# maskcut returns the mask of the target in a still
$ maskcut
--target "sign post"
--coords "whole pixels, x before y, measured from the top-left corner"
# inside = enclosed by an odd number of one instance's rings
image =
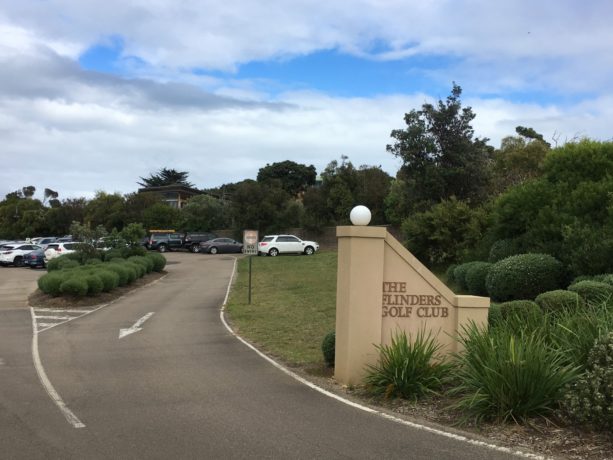
[[[258,230],[244,230],[243,239],[243,253],[249,256],[249,274],[248,297],[248,304],[251,304],[252,268],[252,256],[258,254]]]

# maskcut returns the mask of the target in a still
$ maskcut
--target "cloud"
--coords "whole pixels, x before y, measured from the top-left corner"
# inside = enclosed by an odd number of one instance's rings
[[[573,0],[496,2],[485,0],[440,0],[425,2],[421,0],[329,0],[325,2],[293,0],[290,8],[285,0],[269,0],[265,2],[198,0],[173,1],[119,0],[51,0],[44,2],[17,2],[5,0],[2,6],[6,23],[13,24],[41,39],[56,52],[74,59],[90,47],[111,37],[121,37],[124,60],[135,56],[145,64],[140,70],[164,68],[178,74],[196,69],[234,71],[243,63],[261,60],[282,59],[333,49],[375,60],[395,60],[418,56],[452,57],[463,62],[465,68],[475,65],[475,73],[465,72],[466,78],[476,78],[482,70],[496,68],[499,72],[488,72],[489,88],[506,89],[508,85],[525,89],[534,83],[535,76],[539,83],[561,91],[579,86],[582,90],[609,84],[613,60],[609,48],[613,40],[613,30],[610,26],[613,4],[607,0],[593,0],[588,7]],[[504,78],[510,72],[515,78]]]

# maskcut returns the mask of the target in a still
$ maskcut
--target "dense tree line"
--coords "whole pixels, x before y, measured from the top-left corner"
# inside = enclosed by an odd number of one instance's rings
[[[423,104],[420,110],[413,109],[404,116],[405,127],[391,131],[392,142],[386,150],[401,160],[401,166],[394,178],[377,166],[354,166],[347,156],[331,161],[318,176],[314,166],[287,161],[264,165],[259,171],[256,178],[205,190],[179,210],[164,204],[156,193],[109,194],[100,190],[92,199],[78,198],[60,199],[58,192],[45,188],[43,200],[36,199],[34,185],[8,194],[0,204],[0,238],[20,238],[38,235],[61,235],[69,233],[73,221],[119,231],[130,223],[139,222],[146,228],[171,228],[188,231],[233,228],[238,236],[244,228],[254,228],[268,234],[299,226],[315,230],[328,226],[348,224],[349,212],[354,205],[363,204],[371,209],[373,225],[391,224],[401,227],[407,246],[428,265],[442,265],[474,259],[486,259],[493,247],[512,253],[535,251],[551,254],[563,261],[576,273],[613,271],[613,201],[613,143],[583,140],[552,149],[550,144],[531,127],[517,126],[515,134],[503,139],[498,150],[487,144],[488,139],[475,137],[472,125],[475,115],[471,108],[462,106],[460,86],[454,84],[449,97],[434,104]],[[136,183],[145,187],[172,185],[193,186],[186,172],[163,168]]]

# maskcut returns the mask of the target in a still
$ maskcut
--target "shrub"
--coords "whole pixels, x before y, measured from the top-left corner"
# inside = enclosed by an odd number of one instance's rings
[[[41,291],[52,296],[58,296],[61,294],[60,287],[65,277],[63,273],[57,272],[50,272],[42,276],[38,280],[38,286]]]
[[[88,292],[88,285],[87,281],[84,277],[76,276],[72,276],[61,283],[60,287],[60,292],[65,295],[70,295],[74,296],[79,297],[85,296]]]
[[[322,346],[321,346],[324,359],[325,362],[328,367],[334,367],[335,361],[335,331],[327,333],[322,342]]]
[[[469,294],[481,296],[487,295],[487,291],[485,283],[486,277],[492,265],[491,263],[483,262],[474,262],[468,269],[465,275],[465,282],[467,290]]]
[[[488,325],[490,328],[495,327],[502,322],[502,316],[500,304],[491,303],[488,312]]]
[[[494,328],[488,331],[473,324],[464,330],[460,337],[464,351],[457,355],[458,364],[457,377],[460,383],[450,392],[455,395],[459,395],[459,401],[453,407],[464,413],[464,422],[472,419],[478,422],[485,419],[510,420],[521,421],[534,416],[546,417],[556,409],[565,386],[573,381],[578,375],[578,369],[563,363],[563,353],[548,346],[543,335],[538,331],[523,332],[518,335],[508,328],[503,326]]]
[[[125,263],[121,266],[126,270],[127,276],[127,284],[130,284],[137,279],[138,275],[137,269],[139,271],[141,267],[134,264],[129,263]]]
[[[157,272],[162,272],[165,267],[166,263],[166,259],[163,255],[156,253],[148,253],[146,256],[147,258],[152,260],[154,264],[154,266],[153,270]]]
[[[590,352],[596,340],[608,331],[613,331],[613,301],[606,303],[587,304],[584,308],[571,310],[563,310],[555,316],[555,320],[547,332],[548,338],[552,346],[563,351],[566,361],[575,366],[585,367]]]
[[[601,274],[593,277],[592,278],[593,282],[594,281],[605,283],[613,286],[613,274]]]
[[[115,263],[108,263],[110,264],[105,264],[105,268],[117,274],[118,276],[118,286],[126,286],[129,282],[129,276],[128,269],[121,264]]]
[[[127,259],[127,260],[131,262],[134,262],[141,265],[145,267],[146,273],[151,273],[149,272],[153,271],[154,265],[153,261],[149,258],[142,256],[132,256]]]
[[[522,252],[519,244],[515,240],[509,239],[502,239],[494,242],[491,246],[488,259],[490,263],[494,263],[511,256],[516,255]]]
[[[123,259],[122,251],[119,249],[112,249],[110,250],[105,252],[104,256],[104,260],[108,262],[118,258]]]
[[[535,330],[541,327],[543,315],[539,306],[535,302],[526,300],[518,300],[514,301],[510,301],[499,304],[500,312],[500,319],[508,329],[518,333],[524,330]]]
[[[125,265],[133,269],[135,273],[135,277],[134,280],[140,278],[144,276],[146,272],[146,268],[143,264],[131,261],[126,261]]]
[[[461,290],[465,291],[467,290],[466,279],[466,275],[469,269],[476,264],[481,262],[468,262],[458,265],[454,270],[454,275],[455,281],[457,285]]]
[[[101,280],[103,284],[102,292],[108,292],[116,288],[119,284],[119,276],[117,273],[107,269],[104,266],[104,269],[97,270],[95,273]]]
[[[595,428],[609,433],[613,431],[613,332],[609,332],[596,341],[588,356],[586,373],[579,379],[568,387],[568,391],[563,400],[563,407],[570,418],[577,422],[591,425]]]
[[[494,301],[503,301],[519,299],[532,299],[541,293],[561,288],[564,282],[565,276],[564,268],[560,262],[551,256],[543,254],[521,254],[504,259],[492,265],[486,279],[487,291]]]
[[[91,273],[85,276],[84,278],[87,284],[87,295],[94,296],[98,294],[103,291],[104,284],[101,278],[96,274]]]
[[[591,281],[593,280],[592,276],[586,275],[582,275],[574,278],[571,284],[575,284],[581,281]]]
[[[132,246],[124,250],[124,257],[128,258],[134,256],[139,256],[143,257],[147,255],[147,249],[142,246],[138,245],[136,246]]]
[[[594,281],[581,281],[568,287],[569,291],[575,292],[587,302],[592,303],[602,302],[608,300],[613,294],[613,286],[609,285],[610,284]]]
[[[447,268],[446,273],[447,285],[455,284],[456,282],[455,278],[454,273],[455,268],[459,265],[455,264],[452,264]]]
[[[441,388],[450,371],[451,365],[442,361],[438,353],[441,347],[429,331],[427,335],[423,329],[416,335],[414,342],[410,342],[403,330],[391,338],[391,345],[376,345],[379,352],[379,361],[375,366],[369,365],[365,379],[366,386],[372,393],[388,397],[399,396],[405,398],[416,398],[426,394],[434,393]]]
[[[99,265],[103,263],[102,260],[95,258],[90,258],[85,261],[85,265]]]
[[[556,290],[543,293],[537,296],[535,301],[544,313],[556,313],[562,310],[569,309],[575,309],[584,306],[584,300],[575,292],[564,290]]]
[[[61,270],[65,269],[74,268],[80,266],[79,262],[70,258],[70,254],[66,254],[52,259],[47,263],[47,270],[50,271]]]

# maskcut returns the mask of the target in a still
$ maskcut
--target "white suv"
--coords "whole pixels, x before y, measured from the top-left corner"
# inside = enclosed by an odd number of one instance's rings
[[[315,242],[302,240],[293,235],[266,235],[258,245],[258,255],[265,255],[276,256],[283,253],[301,253],[307,255],[311,255],[319,249],[319,244]]]
[[[74,242],[57,242],[53,243],[50,243],[45,250],[44,253],[45,262],[62,255],[74,252],[77,248],[78,243]]]
[[[0,249],[0,265],[13,265],[17,267],[20,267],[24,265],[24,256],[36,249],[41,249],[39,246],[28,243],[16,243],[10,244],[3,245]]]

